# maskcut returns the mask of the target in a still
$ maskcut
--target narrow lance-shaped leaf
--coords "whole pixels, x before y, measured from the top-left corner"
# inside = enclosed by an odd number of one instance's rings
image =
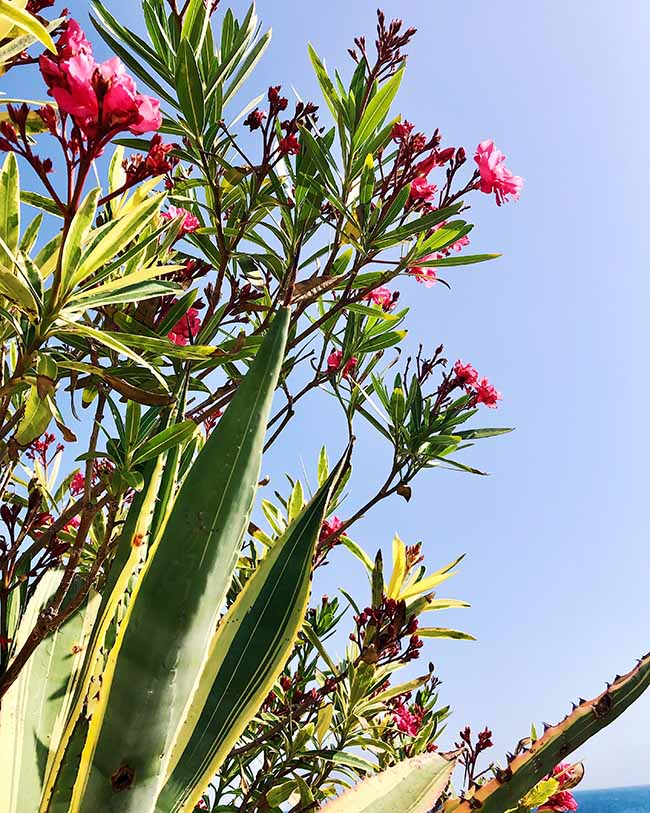
[[[267,554],[222,621],[212,641],[198,688],[186,713],[171,755],[171,775],[158,800],[156,813],[188,813],[193,810],[203,791],[262,704],[289,658],[303,623],[309,597],[313,556],[331,493],[341,472],[339,467],[320,488],[314,497]]]
[[[480,809],[481,813],[501,813],[517,807],[519,801],[559,763],[595,734],[612,722],[650,686],[650,652],[626,675],[620,676],[600,695],[589,701],[581,701],[565,719],[555,726],[547,727],[543,736],[532,743],[530,749],[510,759],[506,768],[499,770],[495,778],[475,790],[467,800],[451,799],[445,804],[445,813],[471,813]]]
[[[124,634],[124,639],[109,693],[103,723],[96,742],[91,741],[85,751],[79,775],[80,804],[71,806],[71,812],[95,813],[99,810],[146,813],[152,811],[163,757],[192,694],[229,587],[251,511],[259,475],[266,425],[283,358],[289,320],[289,309],[280,310],[236,394],[187,475],[145,575]]]

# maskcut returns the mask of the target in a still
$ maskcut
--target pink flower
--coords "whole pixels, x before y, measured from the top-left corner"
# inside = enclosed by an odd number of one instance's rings
[[[54,97],[61,111],[71,116],[82,131],[89,138],[102,137],[124,130],[137,134],[158,130],[162,123],[158,100],[137,92],[135,83],[117,57],[98,65],[93,57],[92,48],[76,21],[70,20],[57,45],[56,57],[40,56],[39,65],[50,95]]]
[[[267,114],[263,111],[257,108],[249,113],[249,114],[243,123],[245,127],[246,125],[252,131],[257,129],[261,127]]]
[[[407,139],[410,135],[413,129],[414,125],[406,120],[404,121],[395,123],[391,131],[391,138],[396,142],[401,142]]]
[[[70,492],[74,497],[84,492],[85,487],[85,478],[82,472],[77,472],[73,477],[70,484]]]
[[[80,521],[78,517],[74,517],[64,526],[63,530],[71,534],[79,527]]]
[[[367,294],[364,298],[376,305],[380,306],[383,310],[388,311],[394,307],[396,300],[396,296],[387,288],[382,286],[375,289]]]
[[[418,705],[413,707],[415,714],[404,705],[400,704],[393,710],[392,715],[393,720],[400,731],[412,737],[416,737],[422,725],[423,711]]]
[[[464,235],[442,251],[441,254],[447,254],[453,251],[456,252],[460,252],[466,246],[470,244],[469,238],[465,235]]]
[[[454,365],[453,370],[454,374],[456,375],[460,386],[473,387],[477,385],[479,380],[478,373],[471,364],[463,364],[462,360],[457,360]]]
[[[475,389],[475,400],[477,404],[482,403],[491,408],[496,408],[498,401],[502,399],[502,395],[497,391],[495,387],[490,384],[487,378],[483,378],[478,383],[474,385]]]
[[[179,346],[184,346],[188,344],[189,340],[197,335],[201,327],[201,321],[198,314],[198,310],[192,307],[188,311],[176,324],[168,334],[168,339],[175,344]]]
[[[328,357],[327,362],[328,373],[332,374],[337,371],[340,366],[342,359],[342,351],[338,350],[333,350]]]
[[[322,524],[318,540],[323,541],[331,537],[337,537],[339,529],[342,527],[343,523],[337,516],[332,516],[330,519],[326,519]]]
[[[174,166],[178,163],[178,158],[168,155],[174,149],[175,145],[171,143],[163,143],[161,135],[155,134],[152,138],[148,153],[145,159],[145,164],[150,173],[154,176],[164,174],[172,170]]]
[[[435,268],[431,267],[412,266],[407,270],[407,274],[415,278],[417,282],[423,284],[425,287],[430,288],[437,282],[437,274]],[[425,260],[438,259],[438,254],[422,258]]]
[[[201,224],[197,217],[190,212],[183,208],[170,205],[166,212],[161,213],[162,220],[170,221],[183,216],[179,237],[192,233],[200,228]]]
[[[506,156],[500,151],[496,149],[492,140],[485,140],[478,145],[474,158],[478,166],[480,174],[479,188],[483,192],[489,194],[494,192],[496,201],[499,206],[508,200],[510,194],[514,199],[518,199],[523,185],[523,178],[514,175],[505,165]]]
[[[424,176],[428,175],[434,168],[442,166],[453,158],[455,153],[455,148],[451,147],[438,152],[438,151],[433,150],[429,156],[417,164],[415,168],[418,174]]]
[[[341,350],[333,350],[327,360],[327,367],[329,375],[337,372],[341,366],[343,354]],[[344,364],[342,372],[342,378],[348,378],[354,371],[357,364],[357,357],[352,357]]]
[[[436,184],[429,184],[425,176],[421,176],[414,179],[410,188],[410,200],[425,203],[431,203],[434,199],[437,188]]]
[[[278,147],[280,154],[284,156],[287,155],[296,155],[300,152],[301,146],[295,134],[289,134],[279,141]]]
[[[570,811],[575,811],[578,809],[578,805],[577,801],[571,792],[567,790],[560,790],[555,794],[544,804],[538,810],[548,810],[555,811],[555,813],[567,813]]]

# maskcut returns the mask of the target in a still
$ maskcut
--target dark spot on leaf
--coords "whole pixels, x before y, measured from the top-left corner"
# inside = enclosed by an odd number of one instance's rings
[[[127,765],[122,765],[111,775],[111,783],[113,791],[117,793],[128,789],[132,786],[135,774],[134,769]]]

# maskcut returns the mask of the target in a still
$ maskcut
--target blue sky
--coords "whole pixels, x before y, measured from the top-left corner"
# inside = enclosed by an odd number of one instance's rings
[[[508,165],[527,182],[520,202],[497,209],[490,197],[474,198],[472,250],[504,252],[500,261],[448,272],[451,292],[439,285],[428,291],[408,280],[401,284],[403,300],[412,307],[410,346],[445,344],[449,357],[470,361],[505,394],[498,414],[484,412],[484,424],[515,425],[516,433],[479,444],[465,459],[493,473],[488,479],[436,471],[419,478],[409,508],[398,498],[379,507],[352,534],[370,550],[388,546],[395,530],[409,543],[422,539],[432,568],[466,552],[461,573],[444,592],[471,601],[472,609],[438,616],[436,623],[468,629],[478,637],[478,643],[440,642],[427,648],[443,680],[442,699],[453,706],[452,732],[466,724],[493,728],[496,758],[528,733],[531,721],[557,722],[579,696],[589,697],[650,648],[650,609],[647,599],[650,558],[646,460],[650,452],[645,416],[650,389],[647,364],[649,296],[645,231],[649,217],[646,150],[650,17],[644,3],[627,0],[614,8],[603,0],[523,3],[506,0],[444,4],[421,0],[385,0],[384,10],[418,28],[397,110],[427,133],[439,126],[447,144],[473,147],[489,137],[508,155]],[[376,3],[363,0],[294,3],[287,0],[258,0],[258,14],[275,30],[271,48],[249,89],[251,97],[270,84],[294,85],[304,99],[318,96],[305,51],[310,40],[330,66],[346,64],[346,50],[356,33],[373,34]],[[650,726],[650,694],[578,753],[588,766],[584,787],[648,783],[647,732]],[[343,427],[318,413],[318,399],[288,432],[281,459],[272,455],[268,467],[298,471],[299,456],[309,469],[321,442],[330,438],[333,455]],[[372,491],[385,450],[374,436],[361,432],[354,481],[355,502]],[[338,583],[363,585],[364,574],[348,558],[338,557],[317,586],[331,595]],[[108,6],[130,26],[139,27],[132,2],[114,0]],[[71,2],[73,13],[85,24],[86,3]],[[10,83],[9,93],[24,92]]]

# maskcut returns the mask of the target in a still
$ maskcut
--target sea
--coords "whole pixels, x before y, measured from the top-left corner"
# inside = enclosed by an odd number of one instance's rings
[[[616,788],[597,790],[573,791],[579,805],[578,813],[650,813],[650,785],[642,786]]]

